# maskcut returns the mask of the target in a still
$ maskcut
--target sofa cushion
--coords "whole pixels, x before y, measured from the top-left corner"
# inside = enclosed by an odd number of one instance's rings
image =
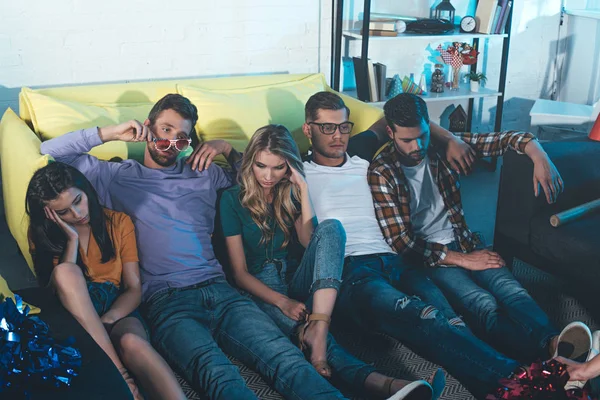
[[[0,303],[2,303],[5,299],[6,298],[12,298],[14,302],[15,297],[14,293],[9,288],[7,283],[1,275],[0,276]],[[28,305],[30,307],[29,314],[36,314],[40,313],[41,309],[37,307],[27,303],[24,303],[24,305]]]
[[[243,151],[251,137],[258,128],[268,124],[281,124],[290,130],[299,146],[301,152],[305,153],[309,147],[309,142],[302,132],[302,126],[304,122],[304,106],[309,97],[315,93],[326,89],[321,74],[310,76],[301,80],[266,86],[234,90],[210,90],[184,85],[178,85],[178,92],[189,99],[197,106],[199,118],[196,128],[201,140],[223,139],[231,143],[236,150]]]
[[[28,264],[34,273],[32,261],[28,249],[27,231],[29,222],[25,212],[25,196],[30,179],[36,170],[48,164],[50,157],[46,155],[42,156],[39,152],[41,141],[18,116],[9,108],[5,113],[0,123],[0,158],[5,212],[7,223],[13,236],[17,242]]]
[[[600,224],[600,213],[596,213],[556,228],[551,226],[549,221],[550,213],[541,213],[532,218],[530,229],[530,237],[531,249],[539,255],[552,262],[559,270],[550,272],[569,276],[575,280],[590,282],[597,282],[600,277],[600,259],[597,252],[600,247],[600,236],[597,231]]]
[[[86,103],[62,99],[42,94],[27,88],[23,88],[21,93],[23,99],[29,106],[31,120],[34,130],[43,141],[59,136],[68,132],[93,126],[105,126],[123,122],[133,119],[144,121],[153,105],[152,103]],[[131,158],[142,161],[145,143],[110,142],[93,149],[90,153],[98,158],[106,160],[116,157],[123,159]]]

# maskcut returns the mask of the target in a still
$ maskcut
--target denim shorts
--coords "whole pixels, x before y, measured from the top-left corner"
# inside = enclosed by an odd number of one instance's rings
[[[88,291],[93,305],[99,316],[104,315],[111,308],[115,301],[121,293],[121,290],[111,282],[107,281],[105,282],[88,282],[87,285]],[[125,317],[133,317],[138,319],[142,324],[148,336],[149,334],[149,329],[147,325],[137,309]]]

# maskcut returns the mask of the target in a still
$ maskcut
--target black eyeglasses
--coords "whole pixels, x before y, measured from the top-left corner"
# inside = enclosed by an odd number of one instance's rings
[[[325,123],[309,122],[308,125],[317,125],[322,133],[326,135],[331,135],[335,133],[338,128],[341,134],[348,134],[353,130],[354,122],[347,121],[339,124],[331,123]]]

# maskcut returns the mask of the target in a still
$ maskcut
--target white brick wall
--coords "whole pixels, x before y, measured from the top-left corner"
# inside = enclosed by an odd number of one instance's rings
[[[329,79],[331,34],[331,0],[170,0],[105,0],[93,3],[88,0],[29,0],[25,1],[0,1],[0,113],[8,106],[16,108],[18,91],[21,86],[45,86],[86,83],[145,80],[166,78],[278,72],[324,72]],[[549,66],[556,45],[560,0],[517,0],[514,12],[513,38],[509,63],[504,127],[527,129],[528,113],[534,99],[546,94],[555,79]],[[388,73],[414,74],[418,77],[428,59],[427,42],[388,42],[371,45],[371,59],[388,64]],[[373,10],[420,15],[429,8],[424,0],[373,0]],[[489,129],[495,106],[494,100],[479,101],[475,127],[484,130]],[[490,42],[488,73],[490,86],[497,82],[498,68],[494,65],[498,60],[497,42]],[[459,15],[473,8],[473,0],[452,0]],[[345,0],[346,4],[355,4],[355,10],[346,10],[347,17],[362,12],[362,2]],[[432,115],[435,119],[448,104],[432,106]]]
[[[168,78],[280,72],[298,73],[305,72],[323,72],[329,77],[331,17],[331,0],[170,0],[104,0],[98,3],[85,0],[28,0],[24,1],[0,1],[0,114],[9,106],[17,110],[17,96],[21,86],[31,87],[106,82],[149,80]]]

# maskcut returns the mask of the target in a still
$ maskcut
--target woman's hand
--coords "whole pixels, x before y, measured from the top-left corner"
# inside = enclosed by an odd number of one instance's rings
[[[44,209],[46,216],[49,220],[53,222],[60,227],[67,237],[68,241],[78,241],[78,234],[76,230],[72,225],[68,224],[62,220],[58,214],[53,210],[46,206]]]
[[[302,303],[286,297],[277,306],[286,316],[296,321],[304,321],[307,315],[307,311],[306,306]]]
[[[294,168],[288,163],[289,172],[287,173],[289,174],[288,178],[292,184],[296,185],[297,186],[301,189],[303,189],[307,187],[307,183],[303,175]]]

